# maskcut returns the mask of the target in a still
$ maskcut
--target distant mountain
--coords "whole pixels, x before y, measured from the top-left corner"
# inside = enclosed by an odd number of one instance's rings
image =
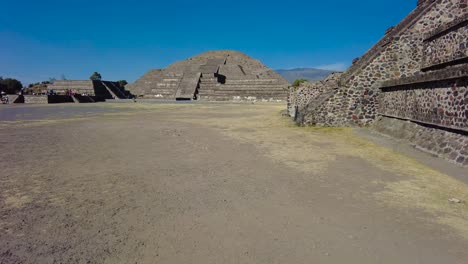
[[[334,71],[325,70],[312,68],[296,68],[298,69],[282,70],[276,70],[276,72],[291,83],[298,79],[305,79],[311,81],[321,80],[326,78],[329,74],[333,73]]]

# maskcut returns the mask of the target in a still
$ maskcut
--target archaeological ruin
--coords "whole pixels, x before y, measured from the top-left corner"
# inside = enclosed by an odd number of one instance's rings
[[[164,69],[151,70],[134,83],[127,86],[130,91],[139,98],[169,100],[193,100],[220,101],[286,101],[289,83],[275,72],[256,60],[242,53],[234,51],[213,51],[204,53],[186,60],[177,62]]]
[[[53,90],[55,93],[64,95],[70,93],[80,102],[95,101],[100,101],[112,99],[125,99],[129,98],[130,94],[124,87],[117,82],[96,80],[62,80],[60,81],[56,81],[52,84],[48,86],[48,90]]]
[[[381,132],[410,142],[418,148],[463,166],[468,166],[468,0],[419,0],[415,9],[397,25],[386,30],[384,37],[360,58],[354,60],[352,66],[343,74],[334,74],[326,80],[290,89],[288,100],[288,110],[297,123],[304,125],[333,126],[370,126]]]
[[[48,84],[44,94],[34,95],[21,95],[22,100],[18,100],[18,103],[35,104],[62,103],[86,103],[103,102],[107,100],[119,100],[131,98],[131,94],[122,86],[118,82],[94,80],[57,80],[50,84]]]

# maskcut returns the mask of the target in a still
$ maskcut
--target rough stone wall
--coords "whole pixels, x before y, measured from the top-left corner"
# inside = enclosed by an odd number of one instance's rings
[[[467,0],[429,0],[423,2],[404,20],[396,27],[389,30],[384,38],[349,69],[340,80],[340,90],[323,106],[312,107],[322,111],[303,115],[318,120],[326,120],[326,123],[318,123],[317,125],[345,126],[350,125],[370,125],[377,115],[379,106],[380,84],[385,81],[417,75],[421,73],[421,69],[423,64],[425,41],[429,35],[446,24],[467,15]],[[460,43],[459,48],[463,48],[461,41],[466,35],[466,28],[462,27],[455,36],[449,39],[456,39],[455,43]],[[447,50],[454,50],[448,47]]]
[[[60,80],[56,81],[52,84],[48,85],[48,90],[54,90],[55,93],[59,94],[64,95],[69,91],[73,91],[76,93],[81,94],[83,93],[91,95],[95,95],[93,81],[89,80]]]
[[[47,89],[52,90],[59,95],[67,95],[68,92],[71,91],[77,94],[86,94],[90,96],[95,96],[104,99],[109,99],[118,98],[122,99],[127,98],[127,91],[117,82],[106,81],[78,80],[60,80],[55,82],[52,84],[48,85]]]
[[[464,130],[468,131],[468,78],[459,78],[461,79],[437,81],[425,83],[420,83],[384,88],[382,94],[380,112],[382,115],[395,117],[443,127],[447,128]]]
[[[398,25],[387,30],[385,36],[363,56],[355,61],[339,80],[339,86],[332,95],[321,94],[319,99],[311,100],[307,106],[300,109],[295,118],[300,124],[328,126],[371,125],[381,116],[394,119],[409,125],[401,126],[414,136],[410,140],[423,149],[441,156],[458,164],[466,166],[466,157],[468,122],[468,0],[419,0],[417,8],[412,12]],[[380,130],[396,136],[398,131],[390,128]],[[379,127],[392,126],[393,122],[382,122]]]
[[[301,83],[299,87],[290,87],[288,97],[288,111],[291,117],[295,117],[297,112],[304,111],[304,108],[308,106],[312,102],[314,102],[320,98],[325,93],[329,91],[338,87],[338,81],[342,73],[336,72],[329,75],[326,79],[319,81],[307,82]]]
[[[463,16],[459,17],[434,31],[429,33],[424,41],[423,52],[423,61],[422,65],[426,70],[442,64],[457,60],[468,58],[468,13]]]
[[[401,34],[394,37],[394,39],[384,47],[383,51],[363,69],[352,77],[345,85],[354,90],[363,90],[368,93],[366,90],[372,90],[374,97],[370,100],[362,101],[359,93],[353,98],[349,98],[348,115],[348,119],[352,120],[359,125],[367,125],[373,122],[379,106],[375,97],[379,95],[379,87],[381,82],[406,77],[413,76],[420,73],[423,59],[423,41],[426,35],[446,22],[454,19],[455,17],[463,15],[460,5],[461,0],[443,0],[436,3],[426,2],[427,5],[433,5],[418,21]]]
[[[25,95],[24,98],[24,103],[27,104],[48,104],[48,97],[45,95],[38,95],[40,96],[34,95]]]
[[[321,94],[323,90],[323,86],[321,81],[314,81],[312,82],[307,82],[301,83],[299,87],[290,87],[288,97],[288,112],[290,116],[295,117],[297,111],[307,106],[313,99],[317,97]]]
[[[377,120],[373,126],[374,129],[382,133],[404,140],[418,148],[424,151],[443,158],[453,163],[463,166],[468,166],[468,136],[465,134],[455,133],[450,131],[439,129],[429,126],[394,118],[382,117]]]

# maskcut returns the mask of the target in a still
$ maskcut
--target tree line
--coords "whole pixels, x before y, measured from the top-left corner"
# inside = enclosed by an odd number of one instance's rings
[[[9,94],[15,94],[20,92],[23,88],[23,86],[21,82],[15,79],[11,78],[7,78],[3,79],[3,77],[0,77],[0,91]]]

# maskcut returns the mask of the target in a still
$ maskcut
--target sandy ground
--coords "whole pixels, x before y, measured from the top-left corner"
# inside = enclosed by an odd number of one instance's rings
[[[461,180],[434,169],[389,147],[377,144],[360,136],[352,129],[299,128],[280,115],[283,105],[188,104],[182,105],[118,104],[82,105],[0,108],[0,263],[289,263],[435,263],[468,263],[468,203],[448,203],[450,197],[468,201],[468,185]]]

